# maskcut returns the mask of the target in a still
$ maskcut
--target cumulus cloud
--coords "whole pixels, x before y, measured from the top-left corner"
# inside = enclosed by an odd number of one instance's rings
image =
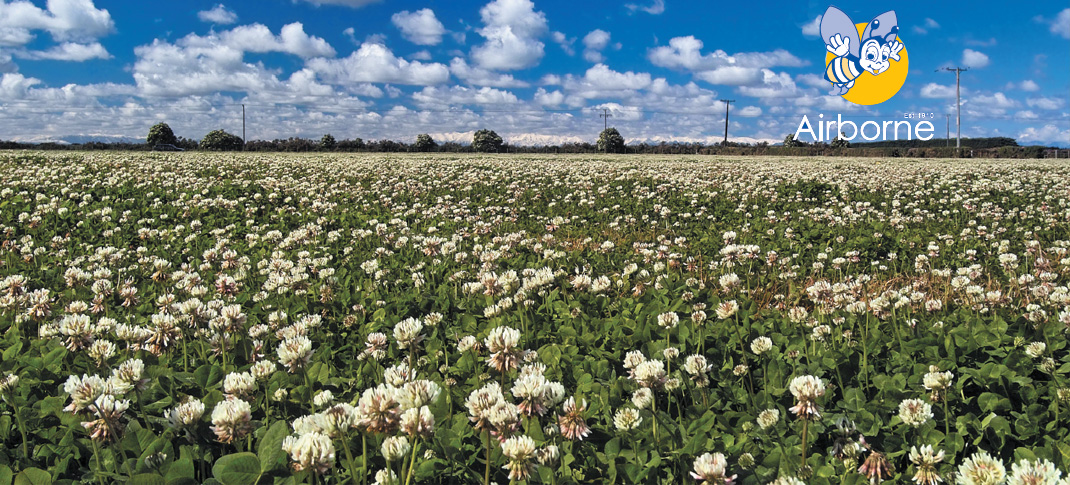
[[[668,68],[687,70],[693,72],[697,78],[713,84],[742,85],[751,85],[764,82],[767,77],[765,71],[769,68],[778,66],[791,67],[800,67],[809,64],[785,50],[779,49],[769,52],[747,52],[730,55],[721,49],[708,54],[702,54],[703,42],[693,36],[671,38],[668,46],[659,46],[648,50],[648,59],[655,65]]]
[[[762,115],[762,108],[755,106],[746,106],[734,113],[739,116],[746,117],[756,117]]]
[[[1070,145],[1070,129],[1062,129],[1054,124],[1047,124],[1039,128],[1032,126],[1026,128],[1020,132],[1017,138],[1019,142],[1055,144],[1062,146],[1066,146]]]
[[[627,96],[638,90],[646,88],[653,82],[649,73],[623,72],[614,71],[604,64],[597,64],[587,70],[583,77],[578,78],[568,74],[563,82],[564,90],[572,95],[588,99],[615,96]]]
[[[415,44],[422,45],[436,45],[442,42],[443,35],[447,32],[443,25],[436,17],[433,11],[428,7],[414,12],[402,11],[394,14],[391,18],[392,22],[401,32],[404,38]]]
[[[576,37],[569,38],[564,33],[557,31],[551,32],[551,39],[560,46],[563,51],[568,55],[571,56],[575,54],[575,50],[573,49],[573,45],[576,41]]]
[[[813,37],[820,37],[820,23],[822,16],[818,15],[811,21],[803,25],[801,29],[804,36]]]
[[[982,68],[989,65],[989,57],[984,53],[970,49],[966,49],[963,51],[962,62],[965,66],[973,68]]]
[[[1009,98],[1003,92],[997,92],[992,95],[979,95],[975,96],[970,99],[974,105],[987,108],[1004,109],[1015,108],[1019,103]]]
[[[741,95],[763,98],[779,98],[797,96],[799,92],[796,85],[790,75],[786,73],[777,73],[768,69],[762,69],[762,79],[760,84],[739,86],[738,90]]]
[[[565,96],[560,90],[548,91],[543,88],[538,88],[533,98],[535,103],[542,106],[552,107],[561,105],[565,100]]]
[[[308,61],[308,67],[319,74],[328,83],[344,85],[354,82],[391,83],[410,85],[434,85],[446,82],[449,77],[449,70],[445,65],[438,63],[423,63],[416,61],[409,61],[396,57],[391,50],[382,44],[370,43],[363,43],[360,48],[349,56],[341,59],[316,58]]]
[[[464,59],[459,57],[451,60],[450,67],[450,72],[456,77],[465,83],[479,86],[502,87],[527,87],[528,83],[514,79],[512,75],[500,73],[468,65]]]
[[[238,17],[236,13],[228,9],[222,4],[218,4],[211,9],[198,12],[198,17],[201,21],[211,23],[223,25],[233,24],[237,21]]]
[[[763,74],[761,69],[751,67],[729,66],[725,66],[714,69],[696,73],[694,77],[711,84],[742,86],[745,85],[753,85],[762,82],[763,78]]]
[[[664,0],[654,0],[650,5],[626,4],[625,6],[629,11],[629,13],[634,13],[637,11],[642,11],[652,15],[661,15],[665,10],[665,5]]]
[[[599,63],[605,61],[601,51],[608,45],[611,36],[609,32],[604,31],[600,29],[595,29],[587,34],[583,39],[583,43],[585,47],[583,54],[584,59],[593,63]]]
[[[440,87],[430,86],[412,95],[414,102],[419,106],[427,107],[432,106],[465,105],[500,105],[517,104],[519,100],[515,94],[507,91],[488,87],[472,88],[461,86]]]
[[[307,35],[299,22],[283,26],[279,35],[272,34],[268,28],[259,24],[241,26],[228,31],[201,36],[190,34],[174,43],[157,39],[153,43],[135,48],[136,61],[133,70],[134,80],[143,94],[149,96],[177,96],[231,91],[264,92],[293,89],[298,85],[286,83],[304,83],[302,89],[313,89],[300,72],[294,74],[289,81],[282,81],[261,64],[244,63],[244,53],[249,52],[257,53],[278,52],[306,58],[334,55],[334,50],[323,39]],[[326,92],[323,88],[315,87],[314,91]]]
[[[32,31],[39,30],[46,31],[57,41],[87,42],[104,36],[114,31],[114,23],[108,10],[95,8],[92,0],[48,0],[46,9],[42,9],[27,1],[0,2],[0,31],[5,33],[0,36],[8,41],[17,40],[24,44],[33,39]]]
[[[929,83],[921,88],[920,95],[925,98],[946,98],[955,97],[956,93],[955,86],[946,85],[942,85],[935,83]]]
[[[1064,99],[1052,97],[1039,97],[1035,98],[1028,98],[1027,101],[1028,106],[1044,110],[1055,110],[1061,108],[1065,102]]]
[[[99,42],[95,42],[87,44],[82,44],[71,42],[66,42],[46,50],[36,51],[16,51],[14,54],[18,57],[27,59],[44,60],[52,60],[82,62],[92,59],[108,59],[112,57],[107,51]]]
[[[1051,33],[1058,36],[1068,39],[1070,39],[1070,8],[1066,8],[1058,13],[1055,18],[1050,20],[1041,15],[1034,17],[1034,21],[1048,25]]]
[[[1031,79],[1021,81],[1021,83],[1009,82],[1005,85],[1005,89],[1010,90],[1019,90],[1029,92],[1034,92],[1040,89],[1039,85]]]
[[[535,11],[533,3],[529,0],[494,0],[481,8],[480,13],[484,27],[476,31],[487,40],[482,44],[472,49],[471,58],[481,67],[487,69],[510,70],[527,68],[536,65],[543,58],[545,45],[538,39],[547,32],[547,21],[543,12]]]

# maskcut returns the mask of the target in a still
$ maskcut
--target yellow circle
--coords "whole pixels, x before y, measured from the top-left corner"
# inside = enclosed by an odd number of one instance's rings
[[[853,87],[842,97],[848,101],[862,105],[873,105],[881,103],[893,97],[903,86],[908,72],[908,56],[905,44],[897,35],[896,40],[904,44],[904,48],[899,52],[900,61],[891,60],[889,68],[879,75],[875,76],[866,70],[856,79]],[[860,38],[864,32],[867,23],[860,23],[856,25]],[[826,67],[836,56],[830,52],[826,52]]]

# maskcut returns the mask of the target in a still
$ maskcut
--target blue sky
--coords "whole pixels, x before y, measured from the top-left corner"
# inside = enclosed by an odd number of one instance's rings
[[[954,134],[954,74],[935,71],[944,66],[971,66],[962,77],[963,136],[1010,136],[1025,144],[1052,144],[1070,148],[1070,68],[1070,3],[1063,1],[1018,2],[1015,9],[1002,2],[842,1],[833,3],[860,24],[887,10],[895,10],[911,67],[905,83],[895,98],[876,106],[859,106],[832,95],[822,78],[825,49],[816,22],[830,3],[810,1],[736,2],[637,0],[626,2],[318,0],[200,1],[164,2],[85,0],[0,1],[0,139],[70,140],[142,137],[154,122],[167,121],[178,135],[197,139],[216,127],[241,133],[241,104],[246,104],[249,140],[292,136],[411,140],[417,133],[430,133],[438,140],[469,141],[471,132],[486,126],[516,144],[594,141],[604,122],[598,115],[608,109],[610,121],[629,141],[719,141],[724,135],[724,98],[733,99],[729,139],[779,141],[797,128],[801,115],[843,116],[853,120],[902,120],[907,113],[934,113],[937,137],[944,136],[944,113],[951,113]]]

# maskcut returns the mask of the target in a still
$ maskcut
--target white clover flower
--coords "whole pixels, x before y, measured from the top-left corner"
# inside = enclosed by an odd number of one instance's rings
[[[278,360],[280,364],[288,368],[289,372],[293,373],[302,368],[309,362],[312,354],[312,343],[310,339],[302,335],[288,339],[280,343],[277,349]]]
[[[393,462],[405,458],[411,449],[411,446],[408,440],[405,436],[392,436],[385,439],[381,447],[384,458],[389,462]]]
[[[1034,461],[1030,461],[1025,458],[1011,465],[1011,474],[1007,482],[1008,485],[1059,485],[1062,472],[1056,468],[1052,462],[1045,459],[1038,459]]]
[[[421,333],[423,329],[423,323],[418,319],[410,317],[403,320],[396,324],[393,331],[393,335],[400,348],[405,349],[422,341],[423,337]]]
[[[804,418],[815,418],[820,417],[821,408],[815,401],[825,394],[825,386],[823,382],[820,378],[811,375],[797,376],[789,383],[789,390],[797,400],[797,404],[789,409],[798,416]]]
[[[277,369],[274,362],[267,360],[260,360],[252,365],[249,371],[257,380],[264,380],[271,376]]]
[[[679,317],[677,313],[673,312],[661,313],[657,318],[658,325],[664,328],[668,329],[672,329],[676,327],[679,322]]]
[[[956,485],[1002,485],[1006,479],[1006,470],[1004,464],[984,451],[978,451],[966,459],[959,465],[956,480]]]
[[[645,409],[653,402],[653,394],[650,388],[643,387],[633,392],[631,400],[638,409]]]
[[[902,401],[899,406],[899,416],[902,421],[910,426],[917,427],[922,425],[929,421],[933,416],[931,405],[919,399],[907,399]]]
[[[778,423],[780,416],[779,410],[775,408],[764,409],[758,416],[757,421],[760,428],[764,430],[776,425]]]
[[[283,440],[282,449],[289,454],[293,462],[294,471],[310,470],[318,474],[325,474],[333,467],[335,459],[335,450],[332,439],[325,434],[317,432],[300,434],[295,439],[292,435]]]
[[[750,347],[751,349],[756,355],[760,355],[770,350],[771,350],[773,343],[771,339],[765,336],[761,336],[756,338],[751,342]]]
[[[256,388],[256,381],[254,376],[248,372],[230,373],[224,378],[223,387],[224,393],[231,396],[241,397],[250,395]]]
[[[535,456],[535,447],[533,439],[525,435],[508,437],[501,445],[503,455],[510,460],[503,468],[510,471],[508,477],[511,481],[516,480],[525,480],[530,477],[535,468],[531,461]]]
[[[614,416],[613,421],[617,430],[624,431],[628,431],[636,428],[642,422],[642,418],[637,410],[632,408],[621,408]]]
[[[735,479],[735,475],[730,477],[726,475],[727,462],[723,454],[719,453],[711,454],[707,452],[695,459],[693,466],[693,471],[690,473],[691,477],[698,481],[703,485],[715,485],[730,484]]]
[[[332,391],[328,390],[322,390],[316,394],[313,398],[313,405],[317,407],[321,407],[326,406],[330,404],[334,401],[334,397]]]
[[[738,311],[739,307],[738,303],[734,300],[730,300],[720,303],[717,307],[715,312],[719,318],[723,320],[728,319],[735,315]]]
[[[249,403],[240,399],[228,399],[217,404],[212,413],[211,418],[213,424],[212,429],[216,435],[218,441],[225,443],[231,443],[244,437],[252,429],[251,422],[251,407]]]
[[[1029,357],[1034,358],[1038,358],[1042,356],[1046,349],[1046,344],[1043,342],[1032,342],[1025,348],[1025,352]]]

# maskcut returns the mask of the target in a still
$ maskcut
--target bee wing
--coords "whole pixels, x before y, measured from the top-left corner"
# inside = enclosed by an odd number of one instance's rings
[[[867,24],[862,36],[863,41],[872,38],[879,38],[886,43],[894,41],[898,32],[897,17],[894,11],[888,11],[877,16]]]
[[[830,6],[821,17],[820,28],[822,40],[827,44],[830,37],[839,35],[846,39],[849,39],[849,54],[858,57],[860,53],[860,45],[858,32],[853,22],[847,14],[835,7]]]

